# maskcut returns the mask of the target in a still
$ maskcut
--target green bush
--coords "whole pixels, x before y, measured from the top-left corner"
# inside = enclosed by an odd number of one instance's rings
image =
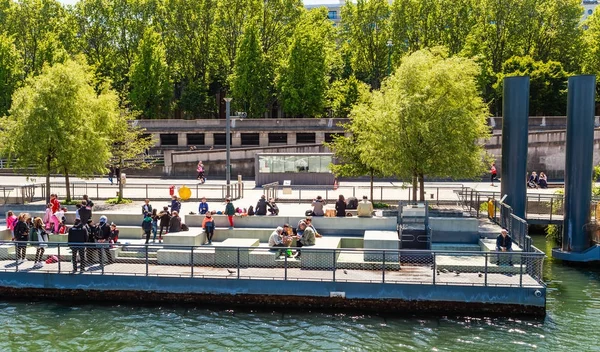
[[[120,202],[118,198],[111,198],[106,201],[106,204],[116,205],[117,204],[129,204],[133,202],[132,200],[128,199],[121,199]]]
[[[390,205],[385,203],[379,202],[374,202],[373,204],[373,208],[376,209],[385,209],[390,208]]]
[[[559,245],[563,244],[562,243],[562,234],[561,234],[559,226],[555,225],[548,225],[545,230],[546,234],[546,239],[548,239],[552,240]]]

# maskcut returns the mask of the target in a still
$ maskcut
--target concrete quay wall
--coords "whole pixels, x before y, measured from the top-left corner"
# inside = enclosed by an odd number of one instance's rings
[[[0,273],[0,293],[4,298],[64,300],[70,302],[104,301],[139,304],[139,302],[164,304],[164,302],[215,305],[244,308],[262,308],[333,310],[361,311],[388,314],[418,313],[441,314],[527,315],[545,316],[545,288],[485,287],[438,285],[368,283],[234,279],[202,279],[163,277],[148,277],[48,274]]]

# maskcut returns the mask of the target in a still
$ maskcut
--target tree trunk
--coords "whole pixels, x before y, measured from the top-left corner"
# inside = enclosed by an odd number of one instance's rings
[[[372,167],[370,170],[370,198],[371,202],[374,202],[374,170]]]
[[[424,180],[424,176],[422,173],[419,175],[420,191],[420,201],[424,202],[425,200]]]
[[[414,174],[413,172],[412,183],[412,200],[416,205],[417,195],[417,191],[418,187],[417,180],[417,176],[416,171]]]
[[[65,178],[66,192],[66,203],[71,202],[70,182],[68,171],[66,167],[64,169]]]
[[[50,155],[47,156],[47,160],[46,179],[46,203],[47,205],[50,201],[50,191],[51,193],[50,184],[50,174],[51,172],[50,167],[51,163],[51,159]]]

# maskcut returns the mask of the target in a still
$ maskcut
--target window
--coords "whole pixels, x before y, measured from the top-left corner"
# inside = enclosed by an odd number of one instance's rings
[[[315,133],[297,133],[296,136],[296,143],[299,144],[315,144],[316,140]]]
[[[163,146],[177,146],[178,144],[178,135],[176,134],[160,134],[160,144]]]
[[[225,133],[215,133],[214,136],[214,145],[226,145],[226,140]],[[231,146],[232,135],[230,132],[229,140]]]
[[[205,137],[204,133],[188,133],[187,136],[187,145],[204,145],[205,143]]]
[[[333,20],[337,19],[337,11],[328,11],[328,19]]]
[[[325,142],[329,143],[333,142],[336,137],[342,136],[345,134],[341,133],[325,133]]]
[[[260,144],[260,140],[259,133],[241,133],[241,145],[246,146],[246,145],[251,146],[259,146]]]
[[[287,133],[269,133],[268,136],[268,140],[269,144],[287,144]]]
[[[313,173],[330,173],[330,165],[332,162],[332,155],[261,155],[259,157],[259,173],[304,173],[308,172]]]

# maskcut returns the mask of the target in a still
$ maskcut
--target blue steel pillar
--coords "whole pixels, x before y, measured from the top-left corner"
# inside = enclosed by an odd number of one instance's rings
[[[590,221],[591,186],[593,174],[594,113],[595,107],[595,92],[596,84],[594,75],[581,75],[568,78],[568,87],[567,118],[566,141],[565,170],[564,219],[562,249],[564,251],[581,252],[590,247],[590,241],[584,228]]]
[[[510,77],[504,78],[503,85],[502,154],[501,185],[501,192],[502,196],[507,195],[504,202],[512,207],[514,215],[525,218],[527,161],[528,143],[529,92],[529,76],[523,77]]]

